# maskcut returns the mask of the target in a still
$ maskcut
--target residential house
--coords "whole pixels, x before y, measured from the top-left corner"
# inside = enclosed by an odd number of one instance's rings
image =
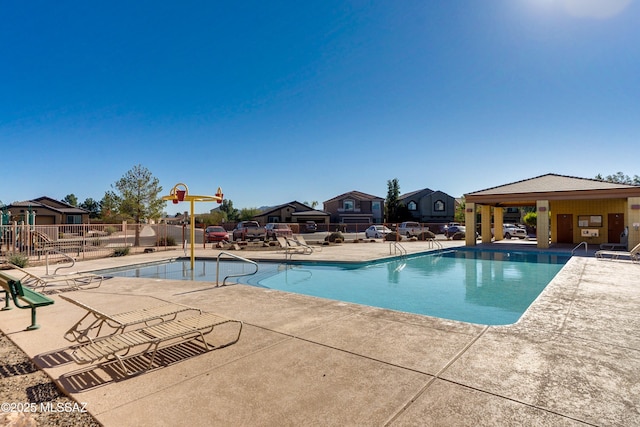
[[[455,198],[441,191],[436,191],[426,188],[424,189],[415,191],[399,196],[399,200],[407,209],[412,218],[417,222],[426,223],[445,223],[453,221],[455,216],[456,202]]]
[[[346,193],[342,194],[324,202],[324,211],[329,213],[331,223],[351,224],[358,223],[382,223],[384,219],[384,200],[383,198],[357,191],[351,191]]]
[[[326,212],[315,209],[305,204],[295,201],[268,208],[253,217],[253,219],[263,225],[269,223],[277,222],[292,223],[304,223],[308,221],[313,221],[319,224],[328,224],[330,215]]]
[[[36,199],[18,202],[9,205],[4,208],[11,213],[11,221],[22,222],[37,225],[76,224],[84,224],[89,222],[89,211],[78,207],[73,206],[64,202],[44,196]]]

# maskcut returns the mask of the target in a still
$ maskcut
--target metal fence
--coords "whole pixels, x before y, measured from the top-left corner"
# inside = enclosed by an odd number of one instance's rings
[[[147,250],[165,250],[190,246],[190,230],[188,224],[175,225],[171,224],[129,224],[125,222],[117,224],[32,225],[14,222],[8,225],[0,225],[0,262],[10,261],[16,257],[28,259],[30,264],[71,257],[77,260],[94,259],[140,252]],[[308,230],[305,224],[289,224],[293,233],[313,236],[318,240],[322,240],[326,234],[336,231],[344,233],[356,233],[356,237],[364,237],[365,230],[373,224],[367,223],[339,224],[318,223],[315,231]],[[197,228],[195,234],[195,245],[205,247],[204,228]],[[437,234],[441,232],[442,224],[421,224],[423,231],[429,230]],[[395,231],[397,224],[387,223],[386,226]],[[222,224],[230,232],[233,228],[233,224]]]
[[[324,223],[318,222],[314,231],[327,233],[339,231],[345,233],[364,233],[373,223]],[[442,233],[446,224],[447,223],[420,223],[421,231],[430,231],[436,234]],[[294,234],[303,234],[308,232],[306,223],[286,223],[291,229]],[[401,224],[399,223],[383,223],[385,224],[374,224],[376,225],[384,225],[393,231]],[[232,231],[237,223],[230,222],[221,225],[228,231]]]
[[[15,257],[27,258],[31,261],[62,258],[70,256],[77,260],[100,258],[119,255],[131,251],[143,251],[149,248],[156,250],[164,250],[189,243],[189,230],[182,226],[163,224],[90,224],[58,225],[32,225],[15,223],[0,226],[0,258],[3,262]],[[203,233],[199,232],[196,238],[196,243],[203,242]]]

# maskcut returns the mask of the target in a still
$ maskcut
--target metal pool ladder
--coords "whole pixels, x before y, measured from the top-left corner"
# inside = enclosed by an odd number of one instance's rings
[[[402,257],[403,255],[403,257],[407,255],[407,251],[406,250],[399,242],[395,241],[391,241],[389,246],[390,250],[390,256],[392,253],[392,249],[394,254],[398,255],[398,251]]]
[[[580,242],[577,246],[572,249],[571,254],[574,255],[574,253],[580,246],[584,245],[585,249],[585,252],[588,252],[588,245],[586,241]]]
[[[434,247],[434,246],[439,250],[437,251],[442,251],[443,249],[443,248],[442,244],[433,238],[428,239],[430,248]]]
[[[216,270],[216,286],[219,286],[219,267],[221,256],[225,255],[253,265],[255,266],[255,271],[248,273],[232,274],[228,275],[223,279],[222,286],[225,286],[225,283],[228,278],[239,277],[247,276],[256,274],[259,268],[257,263],[253,261],[231,253],[222,251],[217,255]]]

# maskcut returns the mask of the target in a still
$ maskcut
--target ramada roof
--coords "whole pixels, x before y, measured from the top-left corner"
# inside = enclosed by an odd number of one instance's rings
[[[530,204],[536,200],[566,200],[616,198],[640,197],[640,186],[610,182],[599,180],[552,174],[547,174],[536,177],[478,191],[465,194],[465,200],[469,202],[499,204],[515,204],[515,202]]]

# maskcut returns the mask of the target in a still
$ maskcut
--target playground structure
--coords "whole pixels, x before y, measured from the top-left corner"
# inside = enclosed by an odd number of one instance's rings
[[[190,202],[190,261],[191,269],[194,270],[195,260],[195,202],[211,202],[222,203],[223,195],[221,188],[218,187],[216,194],[212,196],[200,195],[191,195],[186,184],[178,183],[171,190],[169,195],[162,197],[162,200],[171,201],[174,205],[184,201]]]

